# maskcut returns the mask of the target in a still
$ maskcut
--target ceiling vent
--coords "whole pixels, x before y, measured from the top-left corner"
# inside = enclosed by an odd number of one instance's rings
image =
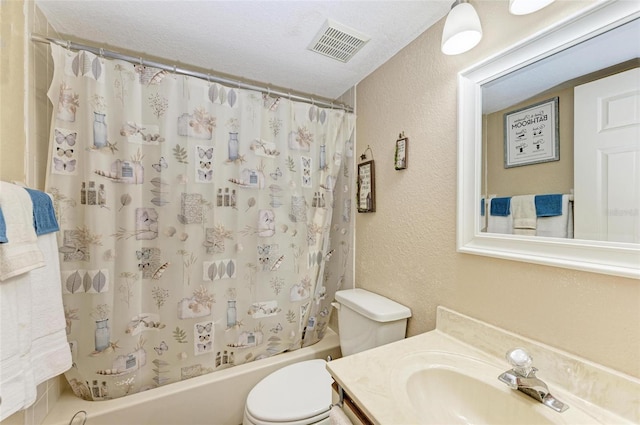
[[[345,26],[330,20],[327,20],[308,48],[313,51],[342,62],[347,62],[371,39],[365,35]]]

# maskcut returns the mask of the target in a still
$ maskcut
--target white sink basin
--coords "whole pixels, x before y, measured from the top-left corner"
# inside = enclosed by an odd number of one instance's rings
[[[459,354],[429,351],[412,354],[399,360],[393,372],[396,376],[395,383],[399,398],[406,400],[404,408],[409,409],[414,417],[422,424],[510,424],[541,424],[594,424],[599,422],[572,404],[550,385],[550,392],[570,406],[569,410],[559,413],[518,391],[512,390],[497,379],[498,375],[508,368],[495,365],[488,362]]]

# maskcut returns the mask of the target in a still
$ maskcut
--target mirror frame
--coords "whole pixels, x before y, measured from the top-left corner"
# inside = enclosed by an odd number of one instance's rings
[[[562,50],[640,17],[640,1],[600,1],[512,46],[512,47],[458,73],[458,182],[457,205],[457,252],[494,257],[545,265],[640,279],[640,244],[513,235],[480,232],[480,210],[482,170],[482,85]]]

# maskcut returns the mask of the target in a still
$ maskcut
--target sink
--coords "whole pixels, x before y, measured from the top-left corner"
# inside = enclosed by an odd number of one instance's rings
[[[550,424],[592,424],[599,423],[593,417],[582,411],[568,400],[565,394],[558,393],[557,397],[571,405],[570,409],[562,413],[558,413],[518,391],[512,390],[496,379],[508,366],[493,364],[488,361],[454,353],[427,351],[412,354],[400,359],[392,372],[397,377],[393,381],[396,390],[404,401],[404,408],[421,424]],[[558,392],[551,388],[552,393]]]
[[[481,423],[510,425],[515,424],[554,424],[542,414],[531,408],[531,403],[509,392],[501,391],[493,386],[452,369],[436,367],[431,367],[416,372],[410,376],[407,382],[407,391],[414,409],[423,417],[433,416],[435,423],[458,424],[476,424]]]

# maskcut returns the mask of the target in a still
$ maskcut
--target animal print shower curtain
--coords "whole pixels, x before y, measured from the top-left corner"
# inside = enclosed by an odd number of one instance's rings
[[[327,326],[334,292],[348,275],[352,233],[351,215],[354,114],[219,84],[51,45],[55,69],[49,95],[53,108],[47,188],[52,195],[60,224],[59,243],[67,332],[74,363],[66,376],[75,393],[84,399],[99,400],[119,397],[309,345],[321,339]]]

